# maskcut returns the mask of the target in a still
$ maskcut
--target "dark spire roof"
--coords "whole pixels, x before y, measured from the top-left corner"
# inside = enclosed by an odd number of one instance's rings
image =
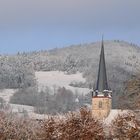
[[[104,47],[103,36],[102,38],[102,43],[100,57],[99,67],[98,74],[98,78],[96,88],[97,91],[102,92],[105,90],[109,90],[108,87],[107,79],[106,68],[105,60],[104,51]]]

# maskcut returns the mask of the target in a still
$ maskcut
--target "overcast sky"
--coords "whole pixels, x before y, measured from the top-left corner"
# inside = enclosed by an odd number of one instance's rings
[[[0,53],[15,53],[19,51],[27,51],[47,49],[66,46],[74,44],[87,43],[98,41],[101,39],[101,35],[104,34],[106,40],[118,39],[127,41],[135,43],[140,45],[140,0],[0,0]]]

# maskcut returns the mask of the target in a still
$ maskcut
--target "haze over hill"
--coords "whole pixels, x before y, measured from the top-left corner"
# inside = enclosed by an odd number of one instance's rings
[[[101,42],[97,42],[95,43],[77,45],[73,45],[69,47],[57,49],[57,48],[52,50],[46,51],[33,52],[25,53],[19,53],[16,55],[5,55],[0,57],[1,67],[1,75],[0,79],[1,83],[1,88],[26,88],[35,85],[35,71],[63,71],[68,74],[72,74],[78,71],[82,73],[84,78],[87,78],[85,83],[77,83],[71,86],[87,88],[95,88],[96,81],[98,69],[100,51],[101,47]],[[140,68],[140,49],[138,46],[122,41],[115,40],[113,41],[104,41],[105,53],[107,72],[109,84],[110,87],[113,91],[113,106],[118,108],[119,103],[118,98],[122,95],[124,82],[133,76],[137,74]],[[61,81],[59,78],[56,80]],[[88,96],[91,97],[91,95]]]
[[[100,41],[95,43],[79,45],[74,45],[69,47],[58,49],[54,49],[49,51],[45,51],[41,52],[28,54],[31,60],[38,60],[33,62],[36,70],[42,70],[47,71],[56,70],[65,71],[69,73],[74,73],[78,71],[82,72],[84,77],[86,78],[86,83],[85,87],[89,87],[91,88],[95,87],[95,84],[97,76],[98,67],[101,45]],[[123,91],[122,90],[124,82],[132,76],[136,75],[140,68],[140,48],[136,45],[121,41],[116,40],[116,41],[104,41],[107,72],[109,83],[110,86],[113,91],[113,99],[117,99],[117,95],[119,98]],[[114,106],[118,106],[118,101],[114,101]]]

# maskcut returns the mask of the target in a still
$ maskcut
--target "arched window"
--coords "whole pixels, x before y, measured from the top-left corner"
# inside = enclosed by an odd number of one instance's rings
[[[99,108],[102,108],[102,101],[99,101]]]

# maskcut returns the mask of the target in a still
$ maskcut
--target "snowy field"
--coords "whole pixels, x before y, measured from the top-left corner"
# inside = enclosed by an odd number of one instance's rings
[[[52,89],[51,90],[53,93],[54,89],[52,88],[65,87],[67,89],[69,89],[74,92],[72,93],[78,92],[80,94],[86,94],[90,92],[91,91],[87,88],[85,88],[73,87],[69,85],[70,83],[77,82],[77,83],[82,82],[84,83],[85,82],[85,78],[82,77],[82,73],[77,72],[79,73],[69,75],[64,73],[65,72],[57,71],[50,71],[48,72],[37,72],[35,73],[37,81],[39,86],[39,90],[45,90],[46,86],[47,86]]]

